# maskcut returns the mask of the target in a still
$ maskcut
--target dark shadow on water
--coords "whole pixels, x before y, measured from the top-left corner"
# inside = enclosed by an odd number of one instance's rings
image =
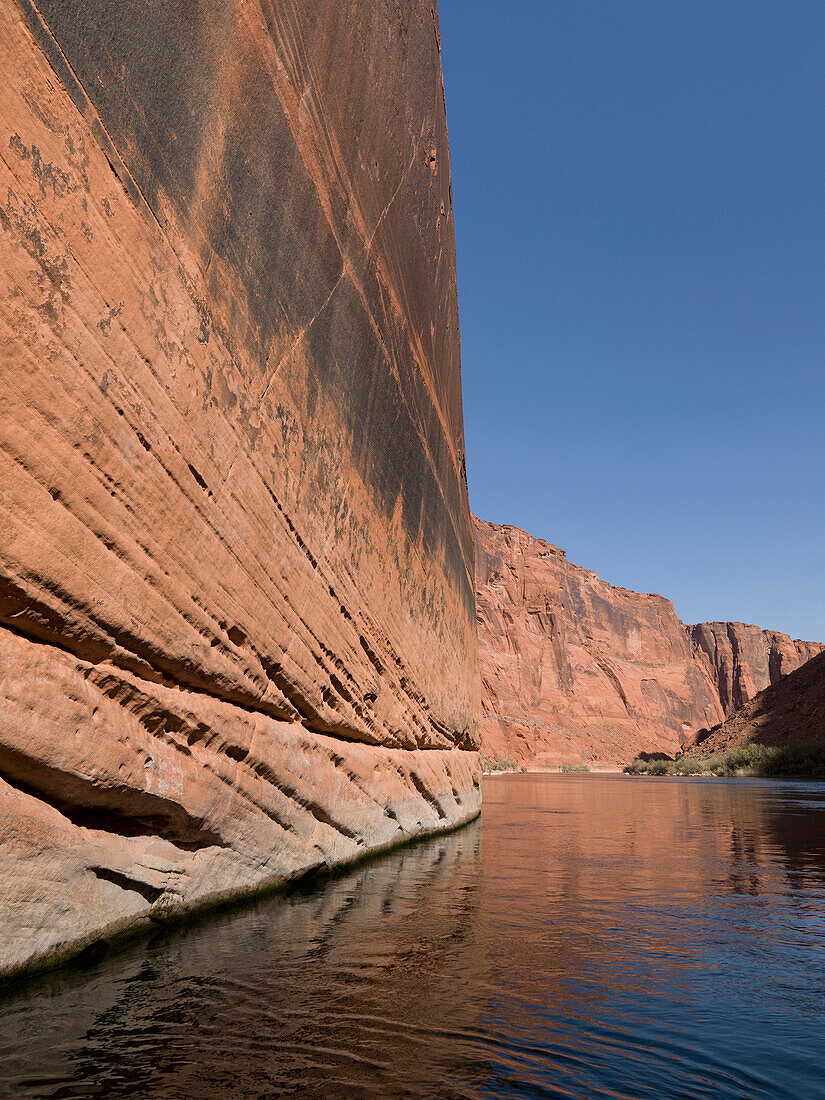
[[[481,828],[478,820],[460,831],[366,863],[315,888],[248,904],[241,911],[221,913],[191,930],[180,929],[38,979],[6,995],[0,1029],[0,1095],[62,1096],[175,1096],[382,1095],[402,1085],[423,1044],[440,1043],[451,1029],[472,1026],[475,1011],[469,998],[463,1009],[451,991],[472,982],[478,969],[475,923],[481,864]],[[432,1077],[419,1065],[420,1082],[434,1088],[447,1067],[435,1061]]]

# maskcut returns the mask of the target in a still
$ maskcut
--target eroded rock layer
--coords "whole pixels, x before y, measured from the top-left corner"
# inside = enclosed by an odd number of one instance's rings
[[[475,521],[476,577],[485,751],[488,755],[530,766],[627,763],[641,751],[675,753],[767,685],[775,682],[822,650],[819,644],[794,641],[786,635],[738,623],[682,624],[670,600],[611,586],[591,572],[569,562],[563,551],[516,528]]]
[[[414,2],[207,0],[196,9],[172,1],[113,4],[90,0],[0,0],[0,487],[0,857],[7,889],[0,900],[0,972],[57,955],[110,928],[279,881],[410,836],[459,823],[478,812],[478,695],[471,529],[464,464],[454,240],[438,27],[434,5]]]

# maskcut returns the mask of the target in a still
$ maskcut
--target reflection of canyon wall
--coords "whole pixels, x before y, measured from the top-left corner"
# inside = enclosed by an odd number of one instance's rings
[[[761,691],[709,733],[697,750],[702,753],[712,753],[729,749],[751,741],[767,745],[782,747],[813,745],[820,749],[825,748],[825,653],[821,653],[784,678]]]
[[[713,726],[758,690],[777,681],[821,650],[821,645],[792,641],[788,636],[737,623],[711,623],[687,628],[676,615],[672,602],[660,596],[640,594],[606,584],[596,574],[568,562],[563,551],[516,528],[475,521],[476,585],[486,753],[522,763],[549,764],[592,762],[625,763],[641,751],[674,752],[698,730]]]
[[[113,5],[94,0],[0,0],[0,253],[4,281],[0,294],[0,857],[2,868],[0,970],[54,955],[111,929],[250,889],[471,817],[479,807],[476,748],[479,716],[471,528],[465,481],[451,189],[437,18],[433,5],[355,0],[264,4],[257,0],[207,0],[191,10],[169,0]]]
[[[443,1081],[478,1072],[478,1044],[470,1042],[485,1012],[474,991],[485,987],[487,943],[478,926],[482,891],[481,822],[450,835],[433,838],[384,859],[364,863],[309,893],[258,901],[179,934],[132,946],[105,959],[93,973],[69,971],[48,976],[49,1012],[43,1012],[43,987],[25,987],[5,1001],[0,1041],[0,1093],[22,1096],[32,1075],[32,1051],[36,1051],[37,1073],[53,1082],[73,1082],[78,1090],[105,1079],[106,1096],[269,1096],[276,1092],[304,1097],[450,1095]]]
[[[681,980],[695,992],[694,966],[707,966],[708,949],[701,939],[715,935],[719,921],[737,921],[743,895],[765,895],[772,900],[754,908],[746,927],[754,932],[762,921],[767,938],[775,939],[777,909],[787,897],[791,908],[817,909],[825,867],[825,817],[817,798],[786,800],[783,793],[730,782],[641,781],[622,777],[557,777],[522,775],[497,777],[485,782],[483,915],[489,927],[500,928],[514,912],[528,914],[519,924],[518,934],[500,935],[488,980],[491,988],[533,984],[545,1005],[574,1018],[582,1010],[581,1041],[586,1044],[594,1007],[615,993],[638,992],[649,1006],[656,1003],[657,987],[664,985],[670,999]],[[812,893],[807,900],[795,876],[802,869]],[[791,957],[798,943],[789,935],[786,949]],[[516,1017],[524,1002],[515,1000]],[[723,971],[719,985],[731,980]]]

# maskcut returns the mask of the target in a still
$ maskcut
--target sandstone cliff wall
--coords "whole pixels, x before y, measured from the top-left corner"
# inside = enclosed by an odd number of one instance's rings
[[[787,635],[745,624],[713,622],[701,624],[688,628],[695,646],[709,659],[724,711],[727,716],[743,705],[759,691],[777,682],[821,651],[822,644],[793,640]]]
[[[693,751],[699,754],[712,754],[729,750],[751,741],[780,748],[803,746],[812,746],[821,752],[825,746],[825,653],[820,653],[786,676],[761,690],[712,730]]]
[[[477,650],[472,570],[473,546],[465,478],[451,187],[436,9],[413,0],[206,0],[196,6],[145,0],[0,0],[0,754],[0,973],[58,957],[110,931],[280,881],[473,816],[479,809]]]
[[[674,753],[700,731],[719,724],[731,710],[763,687],[776,681],[820,651],[822,645],[792,641],[788,636],[737,623],[713,623],[690,627],[682,623],[668,599],[611,586],[591,572],[569,562],[563,551],[518,529],[474,520],[476,547],[476,580],[485,746],[486,754],[534,766],[584,763],[625,764],[641,751]]]

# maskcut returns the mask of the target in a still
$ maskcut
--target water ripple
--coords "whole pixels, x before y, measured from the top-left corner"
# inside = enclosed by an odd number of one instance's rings
[[[436,839],[354,870],[311,893],[264,901],[115,953],[91,970],[69,969],[7,992],[0,1006],[0,1096],[147,1098],[324,1096],[483,1098],[791,1098],[823,1095],[825,1000],[825,790],[823,784],[516,776],[486,782],[483,820],[450,837]]]

